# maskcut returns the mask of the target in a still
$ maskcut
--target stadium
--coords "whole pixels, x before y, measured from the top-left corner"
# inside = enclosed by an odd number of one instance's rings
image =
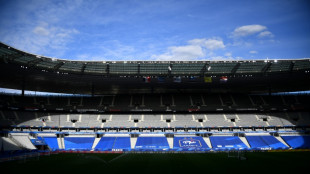
[[[310,123],[310,97],[307,93],[297,92],[310,90],[310,59],[221,61],[71,61],[40,56],[22,51],[1,42],[0,47],[0,87],[21,90],[20,94],[10,95],[5,93],[0,95],[1,158],[3,162],[40,156],[58,154],[73,158],[82,158],[86,154],[99,155],[104,153],[106,158],[138,161],[136,157],[149,160],[154,155],[164,161],[167,157],[178,161],[180,154],[185,158],[196,158],[197,165],[203,156],[197,157],[197,154],[203,155],[210,154],[215,161],[222,161],[223,154],[245,160],[256,153],[271,152],[282,152],[294,154],[286,157],[306,162],[305,155],[310,147],[309,127]],[[65,95],[27,95],[24,91],[32,91],[67,94]],[[156,168],[156,162],[151,167]]]

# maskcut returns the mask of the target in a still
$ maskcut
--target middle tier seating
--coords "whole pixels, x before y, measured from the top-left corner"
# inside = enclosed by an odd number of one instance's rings
[[[96,127],[100,128],[109,127],[139,127],[143,128],[148,127],[159,127],[163,128],[170,127],[174,128],[178,127],[249,127],[254,126],[259,127],[282,126],[301,126],[310,125],[309,112],[299,112],[293,113],[289,112],[269,113],[255,113],[221,114],[214,114],[210,113],[202,114],[167,114],[169,115],[161,114],[133,114],[135,115],[127,114],[120,115],[116,114],[63,114],[51,113],[16,111],[1,111],[0,126],[4,126],[15,125],[23,127],[70,127],[74,128],[87,127]]]

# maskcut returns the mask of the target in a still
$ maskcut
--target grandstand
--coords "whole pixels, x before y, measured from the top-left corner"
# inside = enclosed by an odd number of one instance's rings
[[[289,92],[310,90],[310,59],[274,60],[209,61],[96,61],[92,62],[82,61],[73,61],[44,57],[24,52],[4,44],[0,42],[0,87],[20,90],[22,94],[0,94],[0,103],[1,151],[5,153],[37,151],[60,152],[92,152],[96,153],[107,152],[194,152],[255,151],[309,149],[310,145],[309,127],[310,123],[310,95],[301,93],[290,94]],[[25,95],[26,90],[44,92],[63,93],[71,95]]]

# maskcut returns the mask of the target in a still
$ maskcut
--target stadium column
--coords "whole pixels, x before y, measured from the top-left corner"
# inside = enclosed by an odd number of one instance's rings
[[[22,89],[21,93],[22,91],[21,96],[24,97],[25,91],[25,80],[22,80],[22,81],[21,91]]]
[[[91,96],[94,97],[94,90],[95,92],[94,88],[95,90],[94,83],[95,82],[92,82],[91,89]]]
[[[173,64],[171,62],[168,68],[168,76],[171,77],[172,69]]]

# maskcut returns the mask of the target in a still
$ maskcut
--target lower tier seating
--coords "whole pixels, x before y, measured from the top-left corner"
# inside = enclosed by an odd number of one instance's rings
[[[192,150],[206,149],[210,149],[210,148],[206,143],[202,137],[196,136],[192,136],[188,137],[174,137],[173,146],[174,148],[178,149],[187,150],[185,149]]]
[[[265,136],[246,136],[246,138],[250,145],[252,149],[256,149],[254,148],[261,149],[285,149],[288,147],[282,143],[274,137],[273,136],[269,136],[263,135]]]
[[[169,145],[167,140],[166,137],[138,137],[137,142],[135,148],[136,149],[150,150],[159,149],[169,149]]]
[[[282,136],[282,137],[286,142],[288,144],[293,148],[296,149],[309,149],[310,147],[310,136]]]
[[[210,138],[212,145],[213,148],[217,150],[228,150],[239,149],[239,150],[243,149],[247,149],[247,146],[238,138],[240,137],[232,136],[211,136]]]
[[[92,148],[93,143],[95,139],[94,137],[66,137],[64,138],[65,146],[65,150],[91,150]]]
[[[36,148],[41,149],[41,146],[47,146],[49,150],[54,151],[58,150],[91,151],[218,151],[241,150],[269,150],[292,149],[310,149],[310,135],[300,135],[284,134],[276,137],[271,135],[262,135],[259,133],[252,133],[243,137],[226,134],[226,135],[215,134],[205,137],[198,136],[193,134],[183,135],[176,135],[173,137],[167,137],[163,134],[141,134],[137,136],[130,136],[130,134],[107,134],[99,136],[94,134],[76,135],[77,134],[67,135],[61,134],[57,136],[52,134],[46,135],[43,133],[36,137],[24,134],[19,136],[23,136],[22,141],[16,140],[14,133],[10,133],[8,137],[0,137],[0,148],[4,151],[28,150],[32,150]],[[24,141],[28,138],[27,142]]]

